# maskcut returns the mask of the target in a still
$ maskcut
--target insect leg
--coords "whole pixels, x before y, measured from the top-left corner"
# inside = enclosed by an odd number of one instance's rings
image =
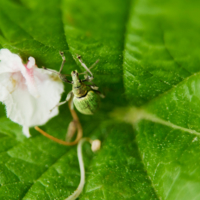
[[[65,101],[59,103],[54,107],[50,110],[50,112],[57,107],[58,107],[64,104],[70,100],[73,96],[73,92],[72,91],[68,93]],[[72,100],[72,102],[73,102],[73,101]]]
[[[60,106],[66,103],[68,101],[64,101],[59,103],[51,109],[50,112],[53,112],[51,111],[55,109],[55,108]]]
[[[61,54],[62,60],[61,66],[59,72],[60,74],[62,70],[65,62],[66,62],[66,59],[64,55],[64,52],[60,51],[59,50],[60,56]]]
[[[95,78],[93,77],[91,77],[87,75],[83,77],[86,78],[80,81],[85,82],[93,82],[91,81]]]
[[[96,60],[94,64],[93,63],[91,67],[88,68],[91,69],[99,62],[99,58],[98,60]]]
[[[69,101],[72,97],[73,99],[73,92],[71,91],[67,94],[66,101]]]
[[[53,70],[49,69],[45,67],[42,68],[48,71],[50,71],[54,73],[58,74],[58,75],[63,82],[66,82],[71,84],[73,83],[66,78],[67,75],[65,75],[61,74],[61,72],[63,68],[64,64],[66,60],[65,55],[64,57],[64,52],[60,52],[62,51],[59,52],[62,58],[62,61],[61,66],[59,72],[57,72]]]
[[[62,58],[62,61],[60,69],[58,74],[59,74],[60,79],[64,82],[73,83],[67,79],[66,76],[66,75],[61,74],[61,72],[66,61],[66,59],[64,55],[64,52],[60,51],[59,52]]]
[[[86,85],[88,86],[93,90],[98,90],[100,88],[98,87],[94,84],[92,85]]]
[[[90,67],[88,68],[89,70],[93,68],[99,61],[99,60],[100,59],[96,60],[94,64]],[[87,77],[87,74],[88,70],[86,71],[78,74],[82,75],[80,74],[86,74]],[[80,58],[82,56],[78,56],[80,63],[81,61],[82,63],[82,59],[80,62]],[[84,62],[83,64],[85,65]],[[85,69],[85,66],[84,67]]]
[[[98,94],[101,98],[105,98],[105,95],[100,92],[101,91],[95,90],[93,91]]]

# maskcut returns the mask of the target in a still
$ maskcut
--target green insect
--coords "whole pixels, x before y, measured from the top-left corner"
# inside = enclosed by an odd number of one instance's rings
[[[59,52],[62,58],[62,63],[59,71],[58,74],[60,78],[63,82],[66,82],[72,84],[72,89],[73,90],[68,93],[65,101],[61,102],[54,107],[54,108],[64,104],[70,100],[71,99],[72,99],[71,103],[72,102],[71,106],[73,109],[73,103],[77,109],[80,113],[88,115],[92,115],[97,109],[99,107],[100,97],[104,99],[104,95],[99,92],[97,87],[92,81],[94,78],[92,72],[89,70],[92,68],[97,64],[99,60],[98,60],[89,68],[85,65],[81,59],[81,56],[76,56],[81,64],[85,69],[87,71],[80,74],[85,74],[85,79],[81,80],[77,71],[77,70],[71,72],[72,81],[69,80],[65,77],[68,75],[65,75],[61,74],[64,64],[66,60],[63,52]],[[85,84],[85,82],[89,82],[93,84]],[[87,75],[88,72],[91,76]]]

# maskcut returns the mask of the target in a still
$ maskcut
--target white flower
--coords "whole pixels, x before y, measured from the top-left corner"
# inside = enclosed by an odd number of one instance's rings
[[[35,64],[35,60],[33,57],[29,57],[29,60],[27,64],[23,64],[21,58],[16,54],[11,53],[8,49],[1,49],[0,52],[0,101],[6,105],[7,116],[13,121],[23,126],[23,133],[28,137],[30,136],[29,127],[39,125],[43,125],[51,118],[58,114],[58,108],[55,108],[51,113],[50,111],[60,100],[63,89],[63,84],[56,74],[43,69],[38,68]]]

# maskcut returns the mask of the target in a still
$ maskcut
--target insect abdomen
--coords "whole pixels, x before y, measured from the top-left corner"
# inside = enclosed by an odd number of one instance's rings
[[[74,104],[78,111],[82,113],[82,114],[91,115],[96,111],[99,105],[99,101],[100,101],[99,95],[97,95],[94,91],[90,90],[91,91],[88,91],[86,95],[82,97],[78,98],[79,97],[74,97],[73,100]]]

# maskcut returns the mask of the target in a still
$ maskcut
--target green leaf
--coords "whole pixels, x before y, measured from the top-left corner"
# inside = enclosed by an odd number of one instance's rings
[[[155,0],[149,1],[145,0],[143,1],[138,1],[131,7],[130,16],[128,23],[125,43],[124,60],[124,79],[126,95],[133,105],[142,105],[150,100],[151,100],[169,90],[190,76],[199,71],[200,58],[199,57],[199,46],[200,38],[197,36],[200,29],[200,24],[197,18],[199,10],[199,2],[194,0],[192,4],[187,4],[187,2],[181,0],[161,2]]]
[[[199,10],[199,2],[192,2],[195,4],[190,5],[183,1],[168,2],[155,4],[154,2],[143,1],[135,4],[132,11],[133,13],[129,22],[124,57],[124,77],[126,94],[132,105],[143,105],[138,109],[131,109],[126,114],[126,119],[134,124],[137,134],[138,147],[146,170],[153,186],[157,194],[160,199],[200,199],[199,189],[200,172],[199,165],[199,128],[200,124],[199,115],[199,102],[200,98],[199,87],[199,55],[200,49],[199,44],[199,38],[196,33],[200,30],[200,23],[196,20]]]
[[[103,143],[100,151],[96,153],[91,152],[89,143],[83,146],[83,152],[86,171],[86,181],[84,189],[79,199],[111,199],[150,200],[165,199],[196,200],[200,199],[199,138],[200,134],[199,105],[200,95],[199,88],[200,40],[199,35],[200,29],[199,14],[200,2],[193,0],[189,2],[181,0],[158,1],[154,0],[140,0],[136,1],[126,0],[104,0],[92,1],[64,0],[60,1],[52,0],[47,2],[36,0],[0,0],[0,48],[7,48],[13,52],[17,53],[26,61],[29,56],[35,57],[37,65],[59,70],[61,62],[59,51],[64,51],[67,60],[62,73],[67,74],[76,69],[80,72],[84,71],[77,59],[77,54],[82,56],[84,62],[89,67],[99,58],[99,62],[92,70],[95,77],[94,81],[106,98],[102,100],[100,110],[92,116],[88,116],[78,113],[83,129],[84,136],[94,139],[99,138]],[[31,129],[32,137],[27,139],[22,134],[21,127],[7,119],[4,106],[0,104],[0,199],[10,200],[19,199],[29,200],[42,199],[47,200],[54,199],[61,200],[66,198],[78,187],[80,176],[76,146],[72,147],[62,146],[48,139]],[[68,124],[72,120],[67,104],[59,108],[61,113],[41,128],[55,137],[64,140]],[[66,95],[71,89],[71,85],[66,85]],[[116,118],[120,118],[123,122],[119,122]]]
[[[200,111],[198,102],[200,98],[200,94],[198,90],[200,82],[200,76],[198,74],[190,77],[178,85],[178,86],[157,99],[153,102],[144,108],[149,113],[155,112],[154,114],[147,117],[148,118],[143,120],[137,125],[138,139],[138,145],[142,150],[144,157],[144,163],[148,171],[154,185],[159,190],[162,197],[168,199],[198,199],[199,193],[198,186],[199,188],[200,173],[200,169],[198,164],[200,160],[199,157],[200,156],[199,151],[200,121],[198,117]],[[147,152],[151,149],[151,155]],[[148,142],[148,145],[143,145]]]

